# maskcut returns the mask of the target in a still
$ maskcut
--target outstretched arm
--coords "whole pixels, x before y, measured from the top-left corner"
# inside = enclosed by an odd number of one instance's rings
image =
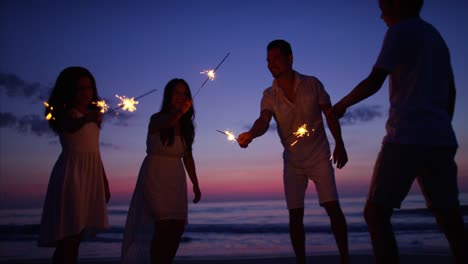
[[[387,76],[389,72],[387,70],[380,68],[373,68],[372,72],[370,73],[368,77],[359,83],[349,94],[344,97],[337,103],[326,112],[326,116],[334,115],[336,119],[343,117],[345,113],[347,108],[369,97],[377,92],[381,87]]]
[[[271,111],[267,110],[263,110],[260,115],[260,116],[254,123],[254,124],[250,130],[239,135],[238,140],[239,145],[243,148],[247,148],[249,144],[253,139],[262,135],[268,130],[270,121],[271,121],[272,115],[273,115]]]
[[[74,118],[70,113],[66,113],[61,120],[60,124],[64,131],[68,132],[69,133],[73,133],[77,131],[87,123],[90,122],[94,122],[99,125],[100,125],[102,119],[102,115],[103,114],[98,111],[90,111],[90,112],[79,118]]]
[[[340,169],[344,167],[348,160],[347,154],[342,137],[341,131],[341,127],[338,120],[335,117],[326,115],[327,124],[334,138],[335,142],[335,148],[333,152],[332,159],[333,157],[333,163]],[[331,107],[331,104],[324,104],[319,106],[325,114]]]
[[[190,181],[192,182],[194,195],[193,203],[197,203],[200,201],[201,197],[201,192],[199,186],[197,175],[196,176],[195,164],[192,153],[191,151],[188,151],[183,158],[184,165],[189,177]]]

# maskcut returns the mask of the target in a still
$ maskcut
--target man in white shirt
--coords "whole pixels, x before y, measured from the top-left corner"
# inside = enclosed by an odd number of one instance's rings
[[[375,166],[364,214],[369,230],[377,263],[399,263],[398,250],[390,219],[394,208],[399,208],[409,191],[414,180],[417,179],[426,200],[427,205],[433,212],[440,227],[447,237],[451,249],[457,263],[468,263],[466,258],[467,246],[463,220],[459,208],[457,177],[457,168],[454,158],[458,145],[451,123],[454,111],[455,97],[455,87],[449,51],[444,40],[434,27],[420,18],[419,14],[424,0],[380,0],[381,17],[389,27],[379,55],[370,75],[355,87],[352,91],[329,110],[327,116],[342,117],[347,108],[378,92],[388,74],[390,78],[390,107],[385,136]]]
[[[290,44],[283,40],[274,40],[267,46],[267,57],[268,67],[274,78],[273,85],[264,91],[262,100],[260,117],[256,121],[250,130],[239,135],[238,142],[241,147],[246,148],[253,139],[262,135],[268,130],[270,122],[273,116],[277,124],[277,131],[284,149],[283,155],[284,165],[283,179],[286,201],[289,212],[289,223],[291,240],[296,257],[296,263],[306,263],[305,252],[305,237],[303,220],[304,212],[304,199],[309,179],[314,181],[319,198],[320,205],[324,207],[330,218],[332,228],[341,257],[341,264],[349,263],[347,229],[347,224],[339,203],[332,161],[330,159],[330,148],[322,118],[322,113],[331,107],[330,99],[322,84],[317,78],[300,74],[292,69],[293,58]],[[338,168],[342,168],[348,160],[341,134],[340,126],[337,119],[327,118],[328,125],[335,140],[335,148],[332,158]],[[304,123],[310,132],[309,136],[298,138],[293,134]]]

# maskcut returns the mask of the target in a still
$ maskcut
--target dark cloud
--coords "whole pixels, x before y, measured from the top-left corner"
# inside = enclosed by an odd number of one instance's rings
[[[1,113],[0,111],[0,128],[5,127],[13,127],[16,125],[17,119],[12,113]]]
[[[109,123],[116,126],[124,127],[128,127],[128,122],[127,122],[132,116],[132,114],[125,112],[116,112],[110,113],[111,112],[104,114],[103,118],[103,122]]]
[[[353,125],[359,122],[368,122],[373,120],[379,117],[383,116],[381,106],[377,105],[361,105],[363,106],[358,106],[348,109],[344,116],[340,119],[340,124],[343,125]]]
[[[0,128],[6,127],[14,129],[20,133],[25,134],[31,133],[38,136],[47,135],[53,135],[53,133],[44,117],[36,115],[26,115],[18,117],[9,112],[3,113],[0,112]]]
[[[31,83],[27,82],[23,80],[15,74],[7,74],[0,71],[0,89],[4,91],[8,97],[21,97],[31,99],[38,99],[42,101],[47,100],[48,96],[50,92],[50,87],[44,86],[37,82]]]

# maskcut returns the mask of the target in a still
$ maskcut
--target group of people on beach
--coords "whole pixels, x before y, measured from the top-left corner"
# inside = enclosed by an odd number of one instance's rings
[[[309,180],[313,181],[317,191],[319,203],[328,214],[342,264],[349,263],[347,223],[339,202],[333,164],[340,170],[349,161],[342,137],[339,120],[349,108],[379,91],[388,75],[390,107],[385,136],[375,164],[364,212],[372,243],[376,263],[399,263],[398,249],[391,223],[392,210],[400,207],[414,180],[418,181],[428,206],[432,211],[440,228],[445,235],[456,264],[468,263],[466,233],[458,199],[457,167],[454,159],[458,145],[451,123],[454,112],[456,91],[448,47],[438,31],[419,16],[424,0],[379,0],[382,18],[388,27],[382,47],[370,74],[333,106],[323,85],[317,77],[304,75],[294,70],[292,48],[286,40],[272,40],[267,47],[267,66],[273,77],[273,84],[263,92],[260,114],[249,131],[239,134],[238,145],[246,149],[254,139],[266,133],[273,117],[276,121],[278,135],[284,148],[283,157],[283,178],[286,203],[289,213],[289,226],[291,242],[298,264],[306,263],[304,216],[304,199]],[[98,107],[92,103],[98,101],[96,82],[90,71],[82,67],[68,67],[59,74],[49,99],[46,114],[54,114],[48,121],[51,129],[59,135],[62,151],[52,170],[43,209],[38,245],[54,247],[53,263],[76,263],[81,240],[108,228],[107,205],[111,195],[99,148],[99,133],[102,117]],[[140,169],[126,220],[121,256],[123,263],[171,263],[176,255],[188,218],[187,174],[192,186],[195,204],[201,200],[201,194],[192,149],[195,136],[193,98],[186,80],[175,78],[166,83],[161,109],[150,117],[146,141],[146,155]],[[298,127],[305,123],[315,128],[313,139],[304,136],[299,144],[292,146],[292,135]],[[335,141],[334,149],[331,154],[322,114]]]

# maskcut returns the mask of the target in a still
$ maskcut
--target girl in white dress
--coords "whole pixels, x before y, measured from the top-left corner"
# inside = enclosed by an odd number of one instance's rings
[[[147,137],[147,154],[141,166],[127,217],[122,248],[122,259],[124,263],[150,263],[167,264],[172,263],[177,251],[187,220],[187,194],[186,171],[193,186],[194,198],[193,202],[197,203],[201,197],[192,151],[192,145],[195,133],[193,124],[194,114],[190,89],[187,83],[181,79],[173,79],[166,86],[161,111],[151,116]]]
[[[53,257],[53,263],[77,263],[79,245],[85,234],[89,235],[98,230],[104,230],[108,228],[108,222],[106,204],[109,200],[110,194],[107,179],[101,159],[99,145],[99,132],[102,115],[93,103],[98,101],[95,79],[87,69],[80,67],[70,67],[63,70],[58,77],[49,99],[45,114],[51,128],[59,135],[62,151],[52,170],[44,203],[38,242],[39,246],[56,247]]]

